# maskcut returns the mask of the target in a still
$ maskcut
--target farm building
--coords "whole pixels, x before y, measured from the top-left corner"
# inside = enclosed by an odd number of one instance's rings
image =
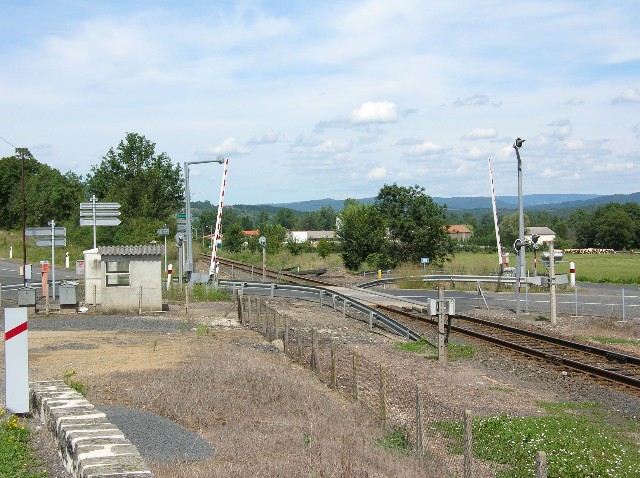
[[[472,234],[468,227],[464,225],[450,225],[447,231],[452,239],[460,241],[465,242],[471,239]]]

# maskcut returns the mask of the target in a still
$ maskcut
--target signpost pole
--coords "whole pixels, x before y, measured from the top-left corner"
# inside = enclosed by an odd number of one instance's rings
[[[51,220],[50,225],[51,223],[51,256],[52,278],[52,300],[55,301],[55,220]]]
[[[92,203],[92,209],[93,229],[93,249],[96,249],[96,203],[97,199],[94,194],[90,199]]]

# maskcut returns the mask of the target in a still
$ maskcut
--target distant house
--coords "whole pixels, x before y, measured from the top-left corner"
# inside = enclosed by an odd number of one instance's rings
[[[450,225],[447,231],[451,238],[458,241],[465,242],[471,239],[472,234],[468,227],[464,225]]]
[[[534,226],[525,228],[525,242],[530,243],[533,234],[538,234],[539,238],[537,243],[541,245],[555,240],[556,233],[547,227],[541,226]]]
[[[335,231],[293,231],[291,230],[286,232],[286,237],[288,240],[292,240],[299,243],[308,242],[312,245],[316,245],[321,239],[325,239],[332,240],[335,238]]]
[[[103,311],[108,310],[127,312],[138,310],[162,310],[162,270],[161,257],[164,253],[164,247],[159,245],[143,245],[141,246],[110,246],[84,251],[85,263],[85,304],[92,305],[100,305]]]
[[[258,230],[244,230],[246,231],[242,231],[242,234],[248,237],[257,237],[260,235]]]

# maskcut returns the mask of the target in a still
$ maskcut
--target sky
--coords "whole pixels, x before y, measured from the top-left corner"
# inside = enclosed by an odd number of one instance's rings
[[[14,154],[14,147],[27,147],[39,161],[62,171],[85,175],[131,131],[144,136],[176,163],[229,158],[225,204],[267,204],[327,198],[338,199],[374,197],[384,184],[419,185],[433,197],[490,196],[488,161],[491,157],[496,195],[517,195],[517,160],[513,145],[516,137],[526,139],[521,150],[524,194],[552,193],[629,194],[640,189],[640,2],[579,0],[479,1],[372,0],[304,1],[62,1],[0,0],[0,158]],[[223,169],[216,163],[189,166],[190,190],[193,201],[218,202]]]

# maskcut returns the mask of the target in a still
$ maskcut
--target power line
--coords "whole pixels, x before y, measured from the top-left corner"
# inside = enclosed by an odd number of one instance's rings
[[[1,139],[5,142],[11,146],[15,149],[17,149],[17,147],[3,137],[0,136],[0,140]]]

